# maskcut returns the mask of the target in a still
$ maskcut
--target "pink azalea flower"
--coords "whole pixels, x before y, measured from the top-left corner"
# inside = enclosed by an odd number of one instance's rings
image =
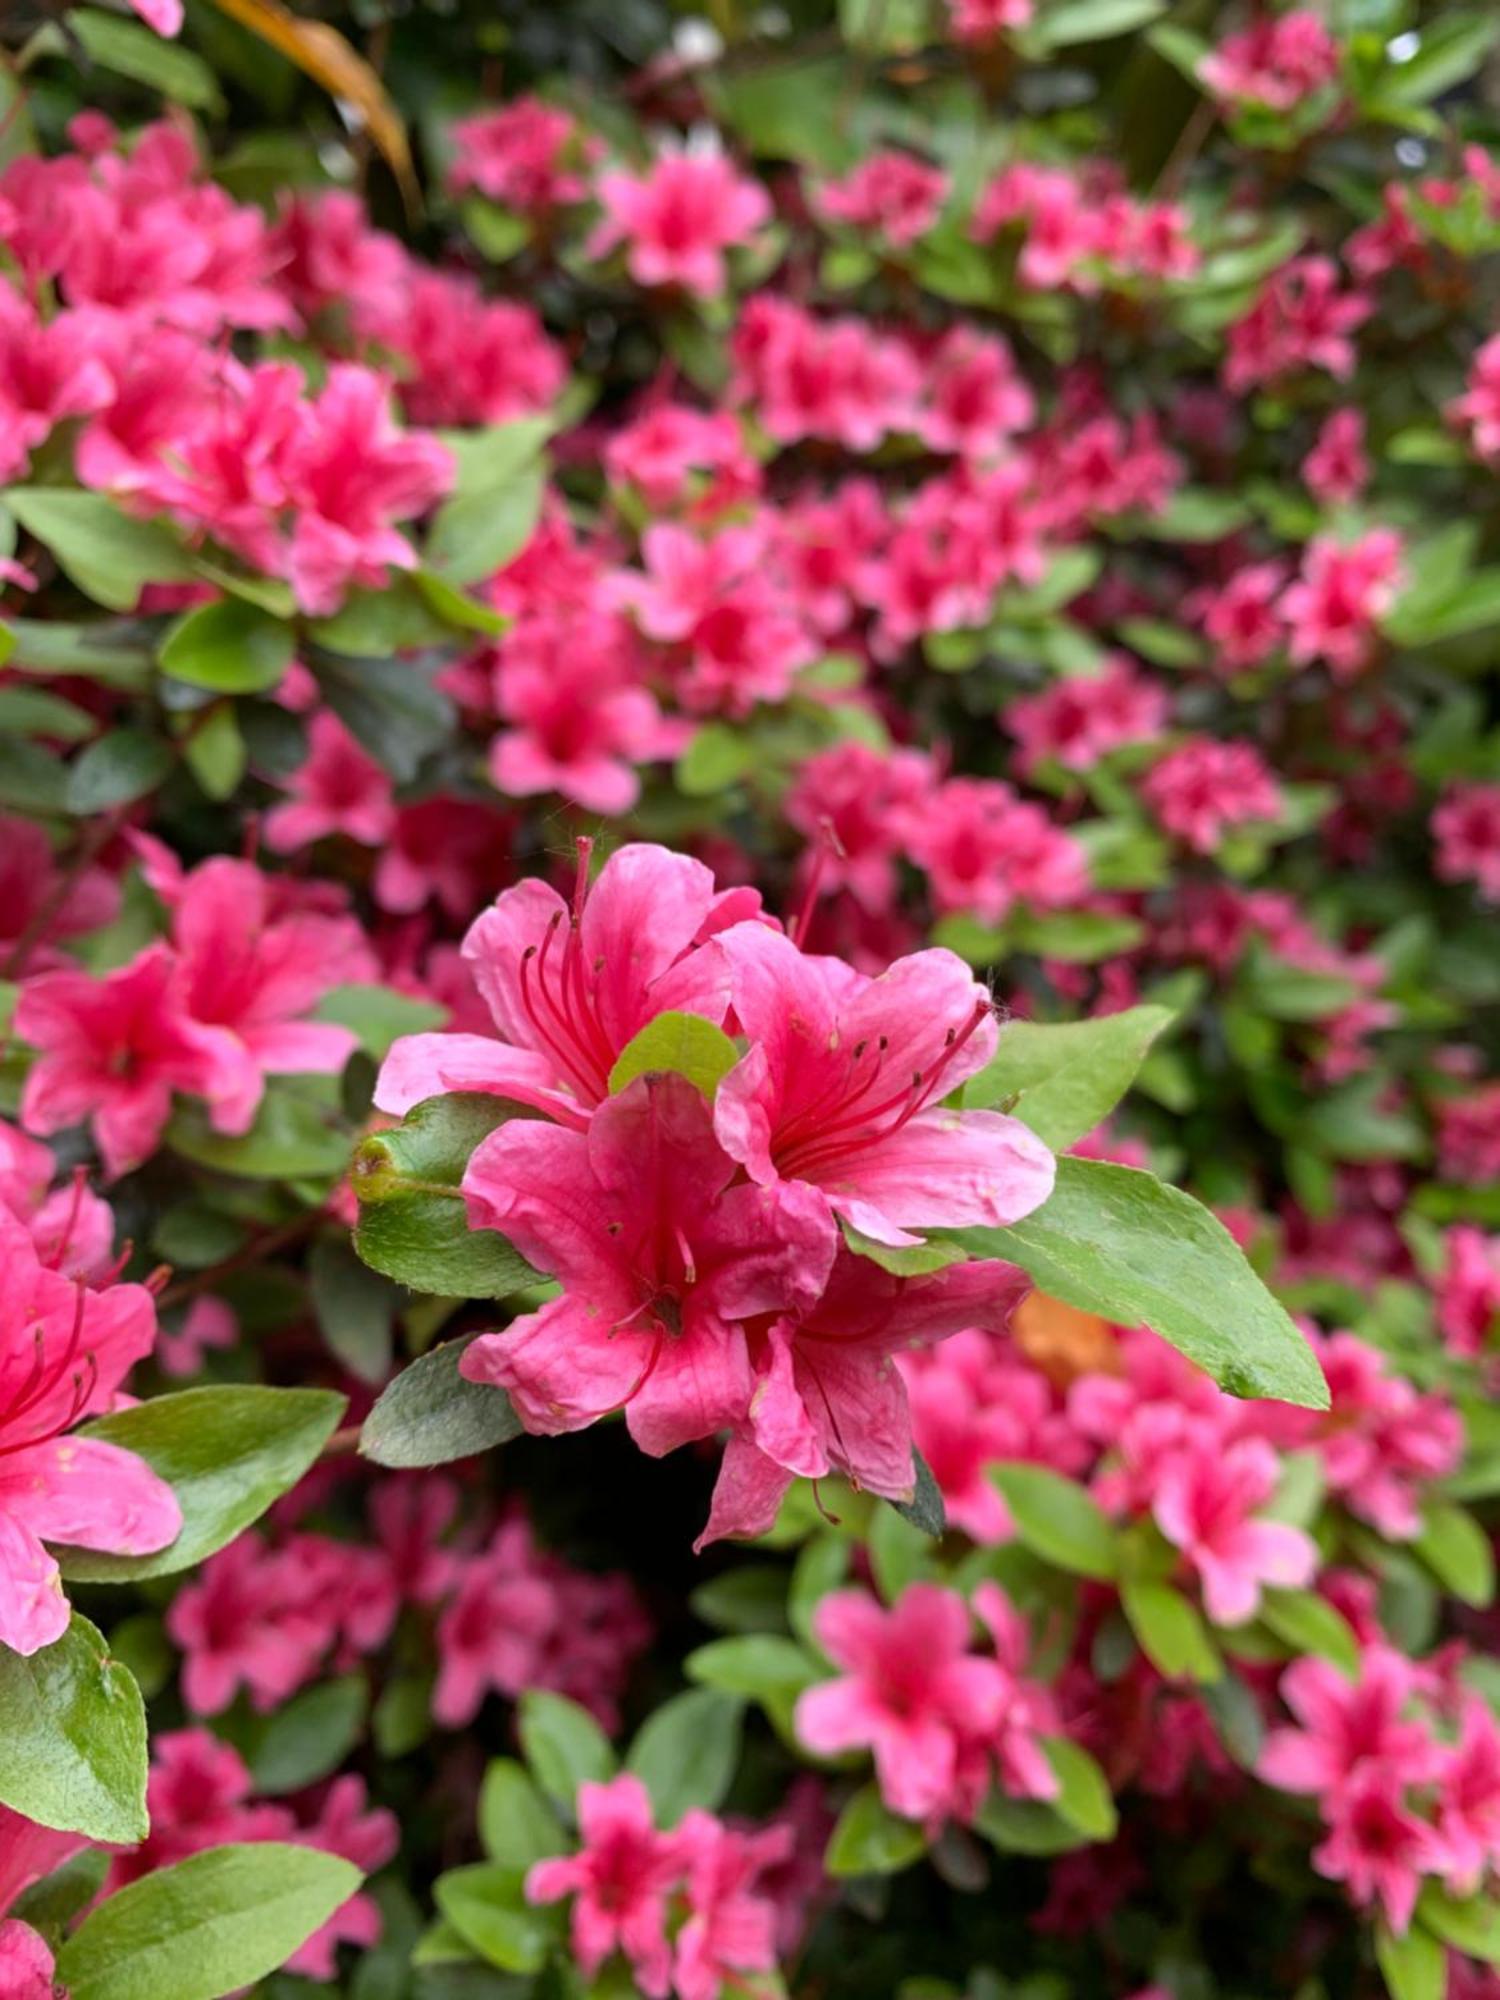
[[[1420,1500],[1423,1487],[1453,1471],[1462,1455],[1463,1429],[1456,1409],[1439,1393],[1424,1394],[1393,1371],[1380,1352],[1346,1331],[1316,1338],[1319,1360],[1329,1386],[1330,1411],[1298,1419],[1299,1432],[1318,1451],[1330,1491],[1355,1513],[1393,1540],[1410,1540],[1421,1531]]]
[[[24,983],[15,1014],[15,1032],[41,1053],[27,1075],[21,1106],[22,1121],[32,1132],[51,1133],[88,1120],[109,1177],[116,1178],[150,1156],[170,1115],[174,1089],[207,1098],[212,1119],[225,1130],[217,1106],[234,1087],[215,1036],[188,1017],[175,993],[176,963],[169,949],[159,944],[148,947],[126,965],[96,980],[74,969],[44,973]]]
[[[50,1148],[0,1119],[0,1204],[25,1226],[43,1263],[71,1278],[101,1279],[111,1265],[115,1222],[110,1206],[88,1188],[83,1170],[76,1170],[68,1185],[51,1190],[56,1164]]]
[[[872,153],[841,179],[825,182],[814,192],[813,205],[826,219],[863,231],[875,232],[897,247],[908,245],[934,227],[950,187],[947,174],[908,153],[890,150]]]
[[[350,1860],[368,1878],[394,1858],[401,1842],[396,1814],[383,1807],[368,1810],[365,1779],[349,1772],[335,1778],[327,1790],[316,1818],[300,1827],[295,1842]],[[350,1943],[367,1951],[380,1942],[384,1927],[380,1907],[371,1893],[356,1891],[286,1961],[287,1970],[317,1981],[331,1981],[337,1974],[336,1954],[339,1943]]]
[[[677,285],[702,297],[715,297],[725,289],[725,250],[748,243],[771,216],[770,204],[759,184],[740,175],[726,158],[716,153],[666,152],[641,176],[616,170],[600,175],[596,192],[606,214],[587,246],[592,256],[603,256],[623,241],[631,277],[642,286]]]
[[[1270,276],[1247,313],[1228,330],[1228,352],[1223,371],[1224,386],[1235,395],[1301,368],[1319,368],[1343,382],[1353,374],[1357,356],[1352,334],[1372,315],[1374,299],[1364,291],[1340,289],[1340,272],[1329,257],[1310,255],[1295,258]]]
[[[496,109],[455,123],[452,133],[456,156],[447,181],[454,190],[473,188],[500,205],[524,215],[538,215],[585,198],[589,184],[579,168],[589,165],[599,152],[598,143],[583,136],[570,112],[527,95]]]
[[[759,1885],[764,1870],[786,1861],[794,1845],[791,1827],[775,1825],[757,1833],[730,1828],[705,1811],[695,1810],[686,1814],[677,1833],[686,1869],[685,1891],[688,1915],[675,1940],[671,1983],[680,2000],[717,2000],[724,1991],[750,1990],[745,1975],[774,1972],[777,1954],[777,1909]]]
[[[295,1815],[283,1804],[252,1801],[253,1778],[241,1755],[231,1746],[202,1727],[153,1733],[147,1793],[151,1832],[135,1849],[114,1853],[106,1882],[107,1894],[206,1849],[230,1843],[291,1840],[296,1835]]]
[[[54,1957],[44,1940],[31,1926],[16,1919],[0,1919],[0,2000],[53,2000],[60,1990],[54,1983]]]
[[[406,284],[400,310],[389,318],[375,318],[370,331],[406,363],[400,395],[411,421],[429,425],[467,425],[497,423],[543,410],[557,398],[568,371],[560,351],[547,337],[535,312],[509,299],[486,299],[473,279],[445,272],[421,271]]]
[[[872,1750],[882,1798],[895,1813],[933,1825],[965,1809],[959,1777],[970,1746],[988,1742],[1001,1721],[1009,1692],[1006,1675],[997,1661],[973,1653],[970,1609],[957,1593],[929,1583],[914,1583],[885,1611],[862,1589],[841,1590],[822,1598],[813,1619],[817,1643],[844,1675],[804,1691],[796,1703],[795,1726],[799,1742],[818,1756],[837,1756],[854,1749]]]
[[[1053,1800],[1061,1787],[1040,1739],[1059,1733],[1061,1725],[1057,1704],[1049,1688],[1029,1677],[1032,1643],[1029,1625],[997,1583],[986,1580],[974,1588],[974,1610],[990,1635],[998,1662],[1009,1679],[1006,1701],[993,1741],[988,1747],[995,1760],[997,1783],[1011,1797]]]
[[[722,1023],[729,1000],[729,968],[717,946],[699,944],[717,900],[712,873],[701,863],[650,843],[632,843],[615,851],[590,887],[586,876],[591,843],[584,842],[571,906],[549,886],[533,877],[504,892],[470,928],[463,951],[500,1036],[423,1034],[399,1039],[388,1056],[375,1091],[380,1109],[399,1114],[427,1097],[455,1090],[491,1091],[577,1125],[607,1097],[610,1070],[627,1043],[661,1011],[685,1011]]]
[[[1500,1729],[1489,1707],[1470,1696],[1464,1700],[1459,1740],[1453,1747],[1441,1781],[1438,1805],[1438,1831],[1447,1851],[1447,1876],[1452,1893],[1460,1898],[1475,1895],[1488,1871],[1500,1860]]]
[[[628,1957],[638,1988],[652,2000],[664,2000],[672,1983],[672,1947],[667,1936],[667,1897],[683,1868],[682,1836],[657,1833],[649,1795],[639,1778],[623,1773],[607,1783],[584,1783],[577,1794],[581,1849],[577,1854],[539,1861],[526,1874],[525,1893],[531,1903],[551,1903],[572,1895],[571,1932],[573,1954],[584,1977],[592,1979],[617,1950]]]
[[[1432,816],[1432,829],[1437,845],[1433,871],[1444,881],[1473,881],[1486,901],[1500,904],[1500,784],[1475,782],[1451,784]]]
[[[1363,1649],[1358,1680],[1352,1682],[1327,1661],[1309,1657],[1294,1662],[1281,1677],[1281,1694],[1302,1727],[1270,1731],[1257,1766],[1263,1780],[1284,1790],[1335,1798],[1359,1776],[1374,1772],[1396,1788],[1427,1784],[1441,1777],[1447,1756],[1425,1721],[1409,1715],[1417,1678],[1411,1663],[1385,1644]]]
[[[1318,1565],[1317,1548],[1302,1530],[1280,1522],[1255,1518],[1255,1510],[1270,1500],[1279,1479],[1280,1461],[1272,1446],[1258,1438],[1244,1438],[1224,1448],[1215,1442],[1175,1455],[1163,1470],[1152,1510],[1163,1535],[1182,1552],[1198,1574],[1208,1615],[1217,1624],[1236,1626],[1255,1616],[1263,1586],[1299,1587],[1309,1583]]]
[[[1258,665],[1276,651],[1284,637],[1284,626],[1278,603],[1287,578],[1281,564],[1268,562],[1240,567],[1219,591],[1203,593],[1199,600],[1205,633],[1215,649],[1217,670],[1229,674]]]
[[[985,336],[966,326],[955,326],[943,335],[924,361],[925,393],[917,424],[922,439],[932,450],[957,452],[969,459],[992,459],[1002,453],[1009,435],[1032,424],[1036,413],[1034,396],[1018,371],[1008,344],[999,336]]]
[[[1088,869],[1082,848],[1071,835],[1057,827],[1044,807],[1019,799],[1009,786],[998,780],[955,778],[938,787],[922,813],[909,822],[910,857],[927,873],[932,900],[938,912],[964,911],[987,923],[1000,923],[1018,902],[1042,910],[1077,904],[1088,890]]]
[[[686,500],[694,490],[693,475],[703,475],[710,488],[705,498],[716,506],[731,499],[755,495],[760,481],[759,468],[747,449],[741,423],[730,411],[703,412],[681,404],[666,402],[657,404],[610,436],[604,451],[605,466],[612,484],[634,486],[653,511],[665,511]]]
[[[1362,1907],[1379,1906],[1393,1930],[1403,1934],[1409,1926],[1423,1876],[1444,1874],[1449,1861],[1446,1846],[1437,1831],[1404,1805],[1400,1790],[1383,1771],[1363,1774],[1330,1804],[1327,1836],[1312,1854],[1313,1865],[1324,1877],[1343,1882],[1355,1903]]]
[[[1371,477],[1371,466],[1365,450],[1365,416],[1361,410],[1354,406],[1337,409],[1324,420],[1313,447],[1302,463],[1302,476],[1311,493],[1325,505],[1343,505],[1358,499]]]
[[[40,1826],[8,1807],[0,1804],[0,1915],[8,1910],[28,1887],[50,1873],[87,1844],[81,1836]],[[49,1987],[45,2000],[51,2000]]]
[[[1142,782],[1142,796],[1164,828],[1198,853],[1212,854],[1226,832],[1240,825],[1277,820],[1282,810],[1282,797],[1278,783],[1258,751],[1249,743],[1200,737],[1187,741],[1160,758]]]
[[[942,1101],[990,1060],[999,1036],[989,995],[955,954],[931,949],[900,960],[879,979],[865,979],[839,961],[805,956],[783,935],[754,924],[734,926],[719,940],[732,965],[734,1011],[752,1046],[718,1088],[714,1124],[725,1149],[764,1187],[800,1182],[819,1190],[829,1209],[880,1242],[909,1245],[922,1227],[1005,1226],[1040,1206],[1051,1190],[1054,1166],[1050,1151],[1020,1123],[995,1112],[944,1110]]]
[[[871,912],[890,909],[897,892],[896,861],[903,849],[910,823],[919,817],[934,788],[931,762],[924,753],[911,750],[881,751],[859,742],[847,742],[813,754],[801,764],[782,808],[789,823],[813,845],[819,883],[830,889],[845,889]]]
[[[195,1716],[221,1714],[243,1686],[257,1711],[273,1709],[314,1676],[331,1642],[338,1607],[325,1596],[326,1578],[314,1578],[315,1593],[309,1590],[309,1575],[300,1557],[268,1548],[255,1536],[247,1533],[210,1558],[175,1597],[166,1616],[167,1632],[183,1655],[181,1680],[184,1703]]]
[[[549,1434],[578,1429],[621,1407],[637,1445],[654,1457],[743,1420],[754,1388],[744,1322],[759,1315],[806,1311],[818,1300],[835,1246],[825,1208],[810,1190],[794,1185],[731,1185],[736,1164],[716,1143],[709,1106],[685,1078],[645,1076],[599,1107],[583,1133],[535,1121],[510,1121],[484,1140],[471,1158],[463,1183],[472,1224],[500,1229],[532,1263],[563,1283],[563,1296],[472,1343],[460,1365],[466,1377],[506,1388],[528,1430]]]
[[[181,1512],[171,1488],[132,1453],[102,1441],[63,1435],[80,1417],[106,1410],[131,1367],[149,1352],[156,1333],[151,1295],[139,1285],[118,1285],[97,1292],[42,1265],[27,1230],[0,1207],[0,1251],[7,1278],[0,1306],[0,1643],[26,1656],[60,1638],[70,1618],[56,1563],[43,1544],[50,1541],[121,1554],[150,1554],[169,1545],[181,1528]]]
[[[85,315],[64,312],[44,323],[14,292],[0,292],[0,476],[8,480],[25,475],[31,450],[43,443],[60,422],[101,409],[111,401],[114,387],[110,371],[97,352],[97,338]]]
[[[1166,690],[1135,672],[1127,659],[1119,658],[1099,675],[1061,679],[1038,694],[1012,700],[1002,713],[1002,722],[1022,746],[1021,769],[1029,769],[1051,759],[1072,770],[1087,770],[1115,749],[1156,738],[1166,726],[1170,706]]]
[[[309,728],[309,754],[285,788],[289,797],[267,814],[264,831],[267,844],[277,853],[288,853],[340,833],[366,846],[379,847],[389,838],[395,818],[390,777],[362,748],[331,710],[321,708],[312,718]]]
[[[147,25],[162,37],[173,38],[180,32],[183,20],[182,0],[129,0],[134,10]]]
[[[1473,358],[1464,394],[1447,405],[1447,415],[1451,423],[1467,430],[1471,449],[1480,459],[1491,462],[1500,457],[1500,335],[1495,335],[1480,346]]]
[[[364,955],[360,932],[352,921],[308,914],[272,915],[273,883],[251,863],[222,858],[207,861],[183,879],[173,914],[173,935],[178,954],[174,986],[185,1014],[212,1034],[218,1069],[216,1116],[223,1130],[245,1131],[254,1119],[268,1073],[338,1073],[358,1043],[352,1030],[300,1019]]]
[[[1500,1236],[1490,1235],[1473,1225],[1458,1225],[1448,1230],[1445,1242],[1445,1263],[1437,1296],[1438,1327],[1451,1352],[1472,1357],[1482,1354],[1500,1322]]]
[[[1227,36],[1197,65],[1201,79],[1217,98],[1234,103],[1260,104],[1277,111],[1287,111],[1338,76],[1340,47],[1318,15],[1303,8],[1260,18],[1244,30]]]
[[[176,1330],[163,1329],[159,1332],[155,1357],[164,1374],[174,1378],[191,1378],[201,1373],[207,1352],[233,1349],[239,1330],[237,1317],[225,1301],[211,1294],[193,1299]]]
[[[514,822],[508,815],[486,804],[440,795],[399,807],[392,835],[379,854],[373,885],[375,897],[382,910],[411,915],[433,899],[448,917],[462,922],[515,872],[512,865]]]
[[[1373,657],[1379,621],[1391,607],[1404,583],[1401,535],[1394,529],[1376,528],[1349,545],[1324,536],[1314,538],[1305,551],[1299,578],[1284,591],[1279,608],[1289,630],[1289,650],[1294,661],[1304,663],[1322,659],[1337,680],[1348,680],[1363,670]]]
[[[794,1474],[817,1480],[836,1469],[858,1487],[895,1499],[909,1499],[913,1489],[912,1429],[905,1384],[891,1357],[899,1350],[920,1342],[941,1341],[965,1326],[982,1325],[996,1333],[1005,1329],[1029,1282],[1021,1272],[1004,1263],[975,1259],[923,1277],[900,1279],[840,1246],[826,1287],[815,1308],[754,1330],[750,1342],[755,1384],[745,1419],[729,1440],[700,1547],[723,1536],[751,1536],[768,1531]]]

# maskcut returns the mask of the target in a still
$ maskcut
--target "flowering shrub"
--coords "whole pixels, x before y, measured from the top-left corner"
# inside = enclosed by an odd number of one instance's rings
[[[2,2000],[299,2000],[728,1998],[1485,2000],[1500,1994],[1500,1678],[1493,1659],[1500,1327],[1500,729],[1487,670],[1500,622],[1493,479],[1500,452],[1500,132],[1490,98],[1500,16],[1397,0],[1272,9],[1149,0],[844,0],[783,11],[379,4],[308,20],[264,0],[124,0],[0,26],[0,1941]]]

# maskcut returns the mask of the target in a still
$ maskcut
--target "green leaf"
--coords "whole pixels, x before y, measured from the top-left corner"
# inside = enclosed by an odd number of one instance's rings
[[[148,1831],[145,1791],[147,1771],[146,1725],[141,1695],[131,1675],[111,1657],[101,1634],[75,1611],[61,1639],[27,1658],[0,1646],[0,1803],[39,1823],[105,1842],[138,1843]]]
[[[1137,919],[1095,911],[1039,912],[1015,911],[1007,923],[1014,948],[1071,963],[1093,963],[1132,949],[1145,935],[1144,927]]]
[[[892,1874],[909,1866],[924,1854],[926,1845],[922,1827],[892,1813],[883,1802],[876,1784],[863,1786],[845,1805],[832,1832],[824,1859],[825,1871],[837,1878]]]
[[[68,26],[91,62],[156,90],[170,100],[188,108],[213,113],[223,110],[223,98],[211,68],[191,50],[164,38],[143,25],[89,9],[76,8],[66,15]]]
[[[470,1229],[460,1184],[471,1154],[483,1138],[511,1117],[534,1114],[503,1099],[479,1093],[454,1093],[415,1105],[399,1125],[368,1137],[355,1151],[352,1174],[361,1209],[354,1247],[366,1264],[412,1289],[446,1297],[505,1297],[537,1277],[510,1244],[495,1231]]]
[[[887,1603],[893,1603],[911,1583],[918,1580],[929,1570],[931,1551],[926,1533],[902,1517],[893,1504],[874,1508],[866,1540],[867,1553],[878,1589]]]
[[[182,746],[184,760],[205,795],[216,802],[231,798],[244,777],[248,764],[248,750],[232,703],[222,701],[211,708],[184,739]]]
[[[273,1972],[360,1887],[361,1872],[341,1857],[307,1846],[260,1843],[212,1848],[129,1884],[96,1908],[59,1950],[57,1976],[74,2000],[219,2000]]]
[[[748,1564],[729,1569],[701,1584],[690,1594],[689,1605],[695,1617],[710,1626],[729,1633],[784,1632],[787,1628],[787,1573],[781,1566]]]
[[[331,707],[362,746],[400,784],[414,780],[425,757],[446,743],[454,725],[454,708],[448,697],[435,686],[431,670],[414,659],[345,659],[333,654],[318,653],[313,660],[317,679]]]
[[[400,1295],[393,1283],[358,1259],[345,1236],[321,1238],[313,1247],[308,1260],[309,1287],[320,1331],[330,1352],[358,1379],[377,1386],[390,1377],[396,1305]]]
[[[1466,1957],[1495,1966],[1500,1966],[1500,1904],[1491,1896],[1478,1895],[1462,1900],[1455,1899],[1433,1882],[1423,1888],[1416,1912],[1416,1922]]]
[[[1086,1844],[1088,1838],[1051,1806],[1041,1801],[1008,1797],[997,1789],[990,1792],[974,1821],[974,1827],[1000,1851],[1046,1858],[1072,1851]]]
[[[1328,1659],[1352,1680],[1359,1674],[1360,1641],[1345,1617],[1329,1602],[1310,1591],[1270,1588],[1262,1592],[1259,1617],[1262,1623],[1292,1651]]]
[[[1075,1481],[1046,1467],[1021,1462],[990,1467],[990,1476],[1005,1501],[1022,1543],[1043,1559],[1071,1573],[1105,1581],[1115,1577],[1119,1567],[1119,1535],[1087,1490]]]
[[[749,732],[715,720],[700,727],[677,762],[674,774],[678,788],[687,798],[708,797],[725,790],[755,769],[759,760],[755,742]]]
[[[1064,0],[1063,4],[1048,8],[1036,21],[1033,33],[1042,47],[1051,50],[1123,35],[1156,20],[1167,11],[1167,0]]]
[[[913,1491],[910,1500],[894,1500],[889,1503],[894,1512],[926,1536],[939,1539],[946,1531],[947,1523],[945,1506],[941,1490],[921,1453],[913,1448]]]
[[[1446,1963],[1443,1946],[1427,1932],[1414,1926],[1403,1936],[1397,1936],[1383,1919],[1376,1923],[1374,1938],[1376,1959],[1392,2000],[1442,2000],[1447,1990]]]
[[[7,489],[0,499],[22,526],[49,549],[61,567],[84,594],[113,611],[133,611],[144,587],[151,582],[193,582],[198,575],[190,556],[163,525],[130,519],[102,495],[62,488]]]
[[[1066,1737],[1042,1737],[1042,1747],[1061,1788],[1051,1803],[1062,1818],[1095,1841],[1112,1841],[1118,1827],[1118,1815],[1106,1776],[1094,1757],[1080,1745]]]
[[[851,47],[877,54],[909,53],[924,47],[929,38],[930,30],[926,0],[838,0],[838,16],[841,33]]]
[[[685,1673],[699,1684],[748,1697],[764,1703],[790,1700],[826,1675],[802,1646],[790,1638],[768,1633],[743,1635],[714,1641],[694,1651],[685,1662]]]
[[[337,1175],[349,1161],[349,1132],[334,1106],[287,1084],[269,1085],[249,1131],[237,1136],[214,1132],[203,1109],[195,1106],[179,1109],[167,1127],[167,1144],[186,1159],[223,1172],[254,1179],[299,1180]]]
[[[368,1704],[368,1690],[363,1676],[356,1672],[308,1687],[267,1718],[249,1759],[257,1793],[274,1796],[298,1791],[328,1775],[342,1763],[362,1735]]]
[[[481,1787],[478,1808],[478,1832],[488,1859],[509,1868],[524,1869],[536,1861],[563,1852],[567,1843],[560,1824],[521,1764],[510,1758],[495,1758],[487,1765]]]
[[[634,1739],[625,1757],[625,1768],[642,1779],[653,1801],[659,1826],[673,1828],[690,1808],[716,1811],[727,1794],[740,1758],[744,1698],[702,1685],[675,1697],[653,1712]]]
[[[463,496],[480,493],[492,493],[532,467],[557,427],[557,419],[549,413],[518,418],[474,430],[446,430],[435,433],[441,443],[452,453],[456,464],[455,495]]]
[[[58,1552],[64,1575],[80,1582],[116,1582],[173,1574],[198,1564],[240,1534],[310,1469],[344,1413],[346,1398],[330,1390],[246,1385],[201,1387],[163,1396],[99,1418],[84,1426],[81,1435],[100,1438],[136,1453],[173,1487],[183,1513],[183,1528],[169,1548],[151,1555],[119,1556],[72,1549]]]
[[[1126,1093],[1152,1044],[1175,1017],[1166,1008],[1145,1005],[1093,1020],[1050,1026],[1015,1020],[1002,1027],[995,1057],[963,1089],[966,1107],[1008,1108],[1057,1151],[1071,1145],[1094,1129]]]
[[[503,1389],[467,1381],[459,1372],[459,1359],[474,1336],[437,1346],[410,1365],[386,1387],[360,1429],[359,1453],[378,1465],[400,1469],[447,1463],[476,1455],[521,1434],[522,1427]]]
[[[489,1863],[482,1863],[451,1870],[439,1877],[434,1887],[435,1900],[443,1916],[471,1949],[502,1971],[517,1973],[537,1972],[543,1966],[557,1935],[555,1920],[546,1912],[530,1907],[525,1900],[522,1871]]]
[[[250,604],[227,598],[191,611],[176,621],[165,636],[157,657],[162,669],[177,680],[226,694],[245,694],[269,690],[279,684],[296,651],[293,627]]]
[[[1041,1290],[1125,1326],[1148,1325],[1236,1396],[1272,1398],[1315,1410],[1329,1407],[1328,1389],[1312,1351],[1286,1311],[1267,1290],[1223,1225],[1197,1201],[1140,1169],[1067,1157],[1058,1159],[1055,1191],[1042,1207],[1010,1228],[943,1232],[978,1256],[1007,1258],[1027,1270]]]
[[[86,816],[132,802],[156,788],[171,771],[173,760],[171,747],[164,738],[145,729],[128,726],[109,731],[81,752],[68,769],[65,799],[68,810],[75,815]]]
[[[1406,61],[1390,64],[1378,77],[1374,103],[1408,108],[1425,104],[1476,74],[1500,36],[1500,18],[1487,11],[1474,10],[1441,15],[1424,25],[1414,38],[1418,46]]]
[[[854,1254],[866,1258],[894,1276],[907,1277],[927,1275],[966,1260],[966,1254],[960,1245],[948,1242],[920,1243],[902,1247],[883,1244],[857,1230],[845,1218],[840,1218],[840,1227],[845,1243]]]
[[[608,1081],[610,1095],[618,1094],[639,1076],[665,1072],[684,1076],[711,1102],[721,1080],[740,1059],[740,1051],[724,1030],[707,1020],[689,1013],[668,1011],[656,1016],[631,1039],[613,1064]]]
[[[535,1778],[545,1792],[571,1810],[579,1786],[585,1782],[603,1782],[616,1772],[616,1758],[606,1735],[591,1714],[577,1703],[550,1691],[533,1688],[522,1692],[517,1707],[517,1730],[523,1752]]]
[[[31,737],[48,737],[69,743],[83,741],[94,734],[98,726],[95,718],[74,703],[50,691],[17,684],[0,686],[0,732]]]
[[[1212,1683],[1222,1674],[1222,1664],[1203,1619],[1192,1603],[1168,1583],[1146,1580],[1126,1580],[1121,1587],[1121,1602],[1127,1619],[1146,1657],[1167,1679]]]
[[[545,468],[539,460],[517,468],[499,484],[456,494],[442,505],[433,520],[425,551],[426,566],[440,578],[454,585],[470,585],[488,578],[514,558],[530,540],[539,517],[545,488]]]
[[[1411,1547],[1447,1590],[1471,1607],[1486,1608],[1495,1595],[1495,1565],[1493,1548],[1487,1535],[1468,1510],[1449,1502],[1432,1502],[1424,1510],[1422,1532]]]
[[[533,230],[531,219],[475,195],[461,204],[461,218],[465,229],[484,258],[494,264],[504,263],[516,255],[530,240]]]

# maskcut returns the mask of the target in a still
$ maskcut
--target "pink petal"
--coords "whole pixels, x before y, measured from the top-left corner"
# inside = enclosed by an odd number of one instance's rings
[[[0,1507],[38,1538],[114,1554],[149,1555],[170,1545],[182,1528],[182,1515],[173,1489],[132,1452],[102,1440],[68,1436],[32,1446],[0,1462]]]
[[[58,1568],[38,1539],[6,1510],[0,1513],[0,1643],[27,1657],[60,1638],[69,1623],[70,1609],[62,1591]]]
[[[564,1094],[552,1063],[527,1049],[514,1047],[485,1036],[465,1033],[422,1033],[398,1038],[387,1054],[377,1081],[374,1101],[381,1110],[399,1116],[429,1098],[453,1092],[472,1091],[504,1097],[531,1106],[574,1125],[583,1122],[576,1101]]]

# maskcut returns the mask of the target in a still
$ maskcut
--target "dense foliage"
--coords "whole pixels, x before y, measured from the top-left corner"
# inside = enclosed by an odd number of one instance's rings
[[[236,1990],[370,2000],[772,2000],[1440,2000],[1500,1996],[1500,1671],[1493,1656],[1500,1310],[1500,637],[1499,14],[1396,0],[1273,9],[1163,0],[803,0],[782,9],[369,0],[313,18],[262,0],[21,5],[0,34],[0,2000],[208,2000]]]

